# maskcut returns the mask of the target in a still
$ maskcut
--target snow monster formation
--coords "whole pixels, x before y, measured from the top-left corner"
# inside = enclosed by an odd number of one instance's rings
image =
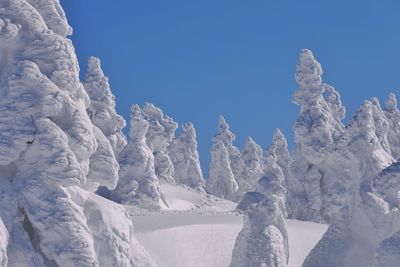
[[[324,212],[327,210],[322,206],[324,193],[321,188],[325,183],[329,184],[331,179],[335,179],[335,177],[325,175],[325,170],[335,163],[331,161],[329,156],[334,150],[344,131],[344,127],[341,121],[344,116],[345,110],[341,103],[339,94],[330,86],[322,83],[322,69],[320,64],[315,60],[311,51],[305,49],[300,52],[300,60],[297,66],[295,77],[299,88],[294,94],[292,99],[294,103],[300,106],[300,114],[295,124],[295,149],[293,155],[294,161],[292,165],[292,174],[287,179],[288,192],[292,199],[288,201],[290,205],[289,209],[293,218],[310,221],[322,221],[326,220]]]
[[[399,160],[400,158],[400,137],[399,139],[400,133],[400,112],[397,106],[397,101],[395,96],[392,92],[389,96],[388,100],[386,101],[385,106],[383,109],[386,117],[389,124],[389,129],[388,136],[387,136],[390,147],[391,153],[394,158],[394,159]]]
[[[192,123],[186,123],[182,125],[182,131],[180,135],[174,139],[172,143],[168,148],[168,154],[174,166],[175,173],[174,176],[175,182],[186,185],[190,187],[204,192],[205,182],[201,168],[200,163],[199,154],[197,148],[196,131]]]
[[[263,154],[275,155],[276,159],[276,162],[282,170],[284,174],[285,178],[290,177],[291,165],[293,162],[293,160],[290,154],[288,147],[287,141],[285,137],[279,128],[277,128],[274,133],[273,136],[271,146],[267,148],[269,149]]]
[[[111,91],[108,79],[103,72],[100,59],[91,56],[88,61],[88,67],[85,79],[83,85],[91,100],[89,108],[87,110],[93,124],[97,126],[103,133],[111,144],[115,155],[117,157],[127,143],[126,138],[122,132],[122,130],[126,125],[126,123],[122,116],[117,114],[115,108],[115,98]]]
[[[218,126],[218,132],[215,137],[221,141],[227,149],[228,154],[232,171],[235,178],[239,175],[241,168],[241,154],[239,150],[236,146],[232,145],[235,140],[235,135],[230,131],[229,126],[222,115],[219,117]]]
[[[168,154],[167,148],[171,143],[175,136],[175,132],[178,126],[178,124],[172,120],[173,119],[163,113],[162,110],[150,103],[145,103],[142,109],[142,115],[144,119],[148,121],[149,125],[148,130],[146,136],[146,140],[147,144],[153,152],[155,165],[155,171],[158,178],[161,181],[170,182],[168,183],[174,182],[174,167],[172,162]]]
[[[259,180],[255,191],[246,193],[237,208],[245,214],[244,221],[244,225],[236,240],[232,256],[231,267],[261,266],[276,267],[283,267],[287,266],[289,256],[288,235],[284,217],[284,203],[282,196],[284,197],[285,191],[283,187],[283,174],[281,170],[281,176],[277,176],[275,171],[267,172],[264,177]],[[270,155],[269,160],[274,161]]]
[[[240,201],[246,192],[253,191],[259,179],[264,176],[263,163],[263,152],[261,147],[249,136],[241,153],[241,169],[238,176],[236,178],[238,185],[238,190],[236,193],[236,200]]]
[[[146,137],[149,127],[149,123],[144,119],[141,111],[139,105],[132,105],[131,110],[131,116],[130,139],[128,144],[120,154],[119,159],[121,168],[119,174],[119,180],[116,189],[111,193],[112,199],[119,203],[137,206],[151,210],[158,209],[162,206],[162,196],[160,189],[159,182],[154,169],[154,157],[151,150],[146,143]]]
[[[400,258],[400,248],[399,207],[400,175],[400,163],[396,162],[381,172],[374,181],[373,187],[375,194],[383,201],[382,209],[384,212],[382,220],[391,223],[390,218],[394,221],[393,225],[384,224],[385,235],[388,236],[390,232],[398,231],[379,243],[375,256],[374,267],[389,267],[398,265]]]
[[[256,190],[265,195],[274,195],[280,209],[284,217],[288,216],[287,212],[286,203],[286,196],[287,196],[285,187],[285,177],[282,168],[278,164],[278,158],[276,154],[275,150],[271,149],[264,155],[263,162],[263,171],[264,169],[263,177],[258,181]]]
[[[132,223],[123,208],[114,203],[108,202],[111,211],[101,210],[103,205],[93,205],[88,215],[85,205],[91,202],[100,202],[97,196],[81,188],[93,187],[94,183],[111,188],[115,187],[117,176],[103,177],[99,179],[87,175],[98,165],[93,165],[103,153],[100,149],[112,148],[106,138],[98,128],[92,124],[86,110],[90,105],[90,99],[79,79],[79,68],[72,42],[66,37],[72,33],[58,0],[0,0],[0,173],[2,180],[0,188],[0,217],[4,223],[0,228],[1,236],[9,236],[0,242],[1,262],[13,266],[154,266],[149,257],[134,238]],[[109,168],[117,168],[115,159],[108,161]],[[105,241],[126,240],[117,245]],[[106,217],[119,216],[115,221],[106,220]],[[107,242],[107,253],[102,253],[106,242]],[[75,197],[79,192],[85,199]],[[6,247],[7,257],[3,254]],[[120,213],[113,211],[120,208]]]
[[[206,184],[206,188],[207,192],[221,198],[225,198],[231,200],[236,200],[236,193],[238,190],[238,186],[233,169],[233,165],[235,167],[236,173],[239,173],[240,167],[240,153],[238,149],[232,145],[235,138],[234,134],[229,131],[229,127],[222,116],[220,116],[218,126],[219,131],[214,137],[211,152],[210,174]]]
[[[346,147],[341,148],[347,155],[349,176],[343,177],[351,182],[344,196],[346,202],[337,219],[331,224],[323,237],[308,256],[303,265],[304,267],[323,266],[331,267],[364,266],[373,266],[374,256],[378,248],[378,253],[376,257],[377,262],[388,262],[393,255],[390,251],[391,236],[400,230],[399,203],[398,196],[399,188],[398,162],[388,168],[394,161],[385,145],[385,135],[388,131],[388,124],[384,122],[385,118],[380,111],[378,104],[374,98],[372,102],[366,101],[352,119],[345,132]]]

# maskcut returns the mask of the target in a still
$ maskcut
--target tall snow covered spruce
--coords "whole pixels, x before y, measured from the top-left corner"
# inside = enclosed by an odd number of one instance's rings
[[[122,130],[126,125],[126,123],[122,116],[117,114],[115,108],[115,98],[111,91],[108,79],[103,72],[100,59],[91,56],[88,61],[88,68],[83,85],[91,100],[90,105],[88,109],[88,113],[94,125],[98,127],[108,139],[112,146],[115,156],[118,156],[127,143],[126,138],[122,132]]]
[[[204,192],[205,182],[201,168],[200,163],[199,154],[197,148],[196,131],[192,123],[186,123],[182,125],[182,131],[180,135],[173,140],[171,144],[168,148],[168,154],[171,159],[174,166],[175,171],[174,176],[175,182],[180,183],[199,190]]]
[[[293,96],[293,102],[300,106],[300,114],[295,124],[295,150],[293,155],[294,161],[292,165],[292,173],[287,180],[289,195],[292,199],[289,200],[291,217],[303,220],[321,221],[331,219],[324,214],[326,210],[323,204],[333,204],[328,195],[324,200],[323,191],[329,191],[329,189],[321,190],[321,185],[329,187],[331,180],[336,178],[333,176],[325,176],[325,171],[332,163],[329,157],[343,134],[344,127],[341,121],[344,116],[345,110],[341,103],[339,94],[330,86],[322,83],[322,69],[320,64],[315,60],[311,51],[305,49],[301,51],[300,60],[297,66],[295,77],[299,87]],[[301,188],[297,188],[300,184]]]
[[[93,162],[103,162],[104,151],[99,150],[112,147],[101,132],[91,122],[86,111],[90,104],[90,100],[79,79],[79,67],[71,41],[66,38],[72,31],[58,0],[2,0],[0,4],[0,167],[2,179],[0,190],[0,214],[6,229],[1,226],[1,236],[9,235],[8,241],[1,240],[0,252],[7,248],[8,266],[118,266],[153,265],[145,251],[136,242],[132,234],[132,223],[126,215],[120,221],[127,227],[117,232],[115,222],[108,222],[106,227],[100,230],[97,226],[105,223],[104,218],[97,216],[98,224],[91,224],[90,217],[71,195],[80,190],[90,199],[96,199],[95,195],[78,187],[87,187],[94,182],[111,188],[115,185],[117,177],[112,175],[106,179],[94,180],[88,174],[95,169]],[[129,241],[118,246],[110,246],[108,252],[99,257],[99,249],[106,238],[115,240],[124,238]],[[115,158],[108,158],[106,163],[115,164]],[[94,207],[91,212],[99,211],[100,207]],[[116,207],[116,204],[109,202],[109,206]],[[2,254],[1,262],[7,261]]]
[[[241,153],[241,167],[236,180],[238,184],[238,190],[236,193],[236,200],[240,201],[246,192],[253,191],[258,181],[264,174],[263,167],[263,152],[261,147],[249,136]]]
[[[235,161],[237,173],[239,172],[240,156],[240,152],[233,144],[235,137],[229,130],[229,127],[222,116],[219,118],[218,129],[219,129],[218,133],[214,136],[211,151],[211,157],[210,174],[206,184],[206,188],[207,192],[216,196],[232,200],[236,200],[236,193],[238,189],[238,185],[232,168],[233,167],[232,160]]]
[[[141,111],[139,105],[132,105],[131,110],[131,116],[130,139],[128,144],[120,154],[119,159],[121,167],[119,174],[119,180],[116,188],[112,193],[112,199],[120,203],[135,205],[143,208],[152,209],[160,209],[162,202],[158,179],[155,172],[154,163],[154,157],[151,150],[147,145],[146,141],[146,137],[149,127],[149,123],[144,119]]]
[[[378,261],[387,256],[384,240],[391,237],[395,232],[399,231],[400,222],[398,204],[398,168],[397,163],[389,167],[394,161],[385,145],[385,135],[388,131],[383,114],[379,109],[378,102],[374,98],[372,102],[366,101],[352,119],[346,129],[345,146],[342,147],[348,162],[347,168],[349,173],[347,177],[350,183],[343,198],[346,200],[344,207],[341,211],[338,218],[331,224],[323,237],[308,256],[303,265],[305,267],[314,267],[323,265],[328,267],[367,266],[373,266],[374,256],[379,245],[382,244],[382,250],[377,257]]]
[[[156,174],[160,181],[174,182],[174,167],[172,162],[168,154],[167,148],[171,143],[175,136],[175,132],[178,126],[171,118],[163,113],[161,109],[157,107],[150,103],[145,103],[142,109],[142,115],[144,119],[148,121],[149,127],[146,136],[146,140],[147,144],[153,152],[155,165],[155,170]]]

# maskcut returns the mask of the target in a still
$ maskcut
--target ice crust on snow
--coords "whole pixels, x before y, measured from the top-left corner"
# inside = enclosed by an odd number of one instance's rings
[[[182,131],[180,135],[173,140],[171,144],[168,148],[168,154],[174,166],[174,179],[176,183],[184,184],[190,187],[203,191],[205,186],[205,182],[201,168],[200,163],[199,154],[197,148],[196,131],[192,123],[186,123],[182,125]]]

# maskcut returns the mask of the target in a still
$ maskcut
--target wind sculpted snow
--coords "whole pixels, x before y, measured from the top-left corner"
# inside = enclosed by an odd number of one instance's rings
[[[117,179],[117,163],[109,141],[97,127],[93,125],[86,111],[90,105],[90,100],[79,78],[79,67],[72,43],[67,37],[72,31],[58,0],[2,0],[0,4],[0,86],[0,167],[2,179],[2,185],[0,189],[0,217],[4,222],[5,229],[1,226],[1,251],[7,250],[8,266],[110,266],[96,252],[102,243],[95,237],[99,235],[108,236],[110,240],[120,236],[133,238],[130,228],[121,228],[121,233],[115,234],[113,227],[99,229],[90,224],[83,207],[72,199],[73,191],[81,188],[91,188],[97,185],[115,186]],[[130,266],[138,266],[139,262],[136,257],[143,248],[120,242],[119,246],[109,247],[110,254],[119,255],[118,251],[127,251],[126,257],[131,259]],[[109,177],[100,177],[99,173],[106,170],[100,168],[110,168]],[[113,213],[121,222],[129,220],[118,213]],[[98,219],[98,225],[108,224],[105,219],[108,215]],[[148,262],[151,266],[151,260],[144,254],[141,263]],[[2,253],[1,259],[3,263],[7,260]],[[110,204],[112,210],[119,204]],[[84,190],[89,196],[93,194]]]

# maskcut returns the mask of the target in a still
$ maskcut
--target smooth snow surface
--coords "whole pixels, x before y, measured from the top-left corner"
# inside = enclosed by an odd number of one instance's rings
[[[289,262],[288,267],[300,267],[308,254],[321,238],[326,231],[329,225],[307,222],[300,221],[294,220],[286,220],[287,227],[288,231],[289,243]]]
[[[137,240],[142,244],[159,267],[175,267],[180,266],[203,267],[224,267],[230,265],[232,253],[236,238],[243,226],[243,216],[232,211],[236,203],[210,196],[187,187],[165,183],[160,185],[170,205],[169,209],[156,212],[138,212],[134,208],[130,208],[131,215]],[[288,267],[300,267],[307,255],[319,240],[327,229],[327,225],[291,220],[286,220],[289,236],[290,257]]]

